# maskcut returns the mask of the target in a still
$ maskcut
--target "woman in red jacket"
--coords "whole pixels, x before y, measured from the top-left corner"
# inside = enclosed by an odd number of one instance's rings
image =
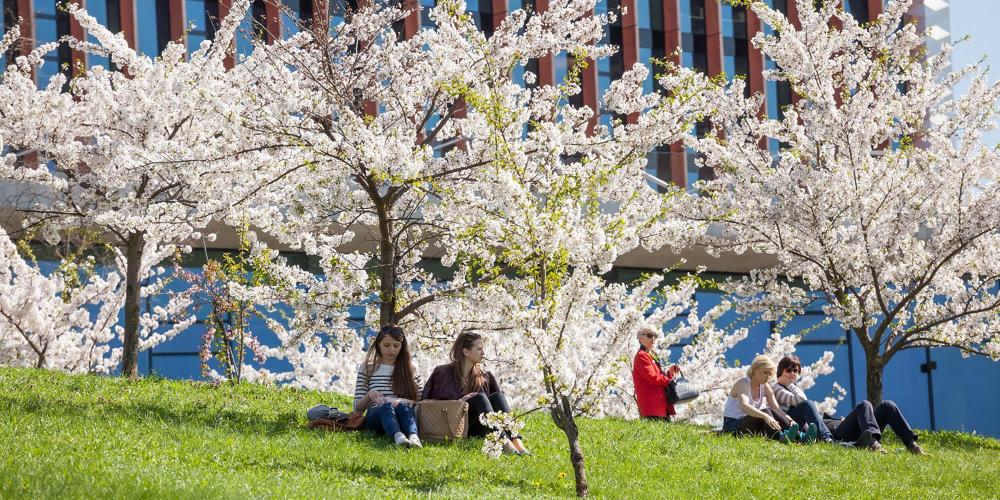
[[[680,369],[675,365],[671,366],[665,374],[661,367],[661,360],[657,355],[653,346],[659,334],[648,328],[642,328],[637,335],[640,347],[634,358],[632,372],[635,392],[639,413],[642,418],[664,419],[669,420],[671,415],[675,414],[674,407],[666,401],[665,389],[671,380]]]

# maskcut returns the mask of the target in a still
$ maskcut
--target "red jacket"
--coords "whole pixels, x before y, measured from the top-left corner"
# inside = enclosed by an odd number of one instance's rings
[[[640,348],[634,359],[632,373],[639,414],[643,417],[664,417],[675,414],[674,406],[667,402],[665,390],[671,379],[662,372],[652,356],[645,350]]]

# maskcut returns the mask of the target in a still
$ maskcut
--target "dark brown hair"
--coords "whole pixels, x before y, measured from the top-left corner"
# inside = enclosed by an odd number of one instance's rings
[[[777,366],[776,377],[780,377],[785,370],[792,369],[796,371],[801,372],[802,366],[800,360],[797,356],[793,355],[787,355],[780,360]]]
[[[382,360],[382,354],[380,348],[380,343],[386,335],[401,343],[400,351],[396,358],[390,382],[393,393],[397,396],[404,399],[417,400],[418,396],[407,339],[401,327],[393,324],[382,327],[370,347],[366,356],[367,377],[370,382],[372,375]]]
[[[464,349],[470,349],[477,340],[481,340],[482,336],[478,334],[469,332],[463,332],[456,339],[451,350],[451,365],[456,380],[462,382],[463,390],[467,393],[478,392],[487,390],[487,379],[485,373],[478,363],[473,366],[468,377],[464,381],[462,370],[465,359]]]

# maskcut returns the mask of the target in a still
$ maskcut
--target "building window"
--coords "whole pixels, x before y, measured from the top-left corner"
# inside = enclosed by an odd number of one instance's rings
[[[868,13],[868,6],[866,0],[843,0],[843,7],[847,12],[851,14],[858,23],[865,23],[870,21]],[[871,0],[876,1],[878,0]]]
[[[727,3],[722,3],[721,6],[724,53],[723,61],[725,74],[730,78],[739,76],[748,78],[749,72],[749,39],[746,20],[747,14],[745,7],[735,7]],[[749,84],[745,88],[745,95],[749,96]]]
[[[301,26],[307,27],[313,18],[313,0],[283,0],[283,7],[280,14],[281,20],[281,37],[287,38],[299,32]]]
[[[529,59],[524,66],[518,65],[513,68],[512,73],[512,81],[521,85],[525,85],[530,88],[539,84],[541,77],[539,74],[539,65],[537,59]],[[534,0],[508,0],[508,12],[513,12],[516,10],[525,10],[528,14],[528,18],[535,13],[535,4]],[[537,79],[532,84],[526,84],[523,79],[525,72],[530,72],[536,75]]]
[[[163,51],[170,40],[170,19],[169,0],[145,0],[135,2],[135,7],[139,52],[151,57],[156,57]]]
[[[86,9],[95,19],[112,33],[121,33],[120,0],[88,0],[86,3]],[[94,54],[87,54],[88,66],[102,66],[108,69],[114,69],[108,57],[101,56]],[[88,34],[88,42],[97,43],[96,39],[92,36]]]
[[[0,0],[0,37],[4,36],[18,23],[19,15],[17,7],[17,0]],[[17,48],[17,44],[14,44],[6,53],[0,53],[0,68],[6,67],[8,61],[12,60],[19,55]]]
[[[467,0],[466,3],[468,12],[472,17],[477,27],[481,31],[488,37],[492,36],[494,31],[493,20],[493,15],[492,0]]]
[[[254,0],[251,4],[249,11],[240,26],[236,38],[236,46],[238,55],[248,55],[252,53],[254,40],[261,41],[265,41],[267,33],[266,28],[266,12],[264,0]]]
[[[792,89],[790,83],[786,81],[767,81],[765,84],[767,112],[769,118],[782,120],[785,107],[792,104]],[[788,0],[768,0],[768,4],[773,8],[787,15],[788,12],[787,5]],[[772,138],[768,140],[768,150],[776,157],[782,146],[778,140]],[[778,68],[774,61],[769,58],[765,58],[765,65],[766,69],[772,70]],[[773,32],[766,24],[763,28],[766,34],[772,34]]]
[[[681,35],[682,65],[707,73],[708,66],[707,47],[707,37],[705,11],[705,0],[680,0],[680,19]]]
[[[649,75],[644,83],[644,91],[649,94],[659,87],[655,79],[658,69],[653,60],[662,60],[665,56],[665,41],[663,5],[662,0],[636,0],[636,8],[639,44],[638,51],[638,60],[650,69]]]
[[[327,4],[328,12],[328,16],[330,27],[334,27],[344,22],[348,13],[354,10],[357,6],[356,2],[350,2],[346,0],[328,0]]]
[[[219,0],[186,0],[186,12],[187,46],[189,52],[193,52],[199,49],[202,42],[214,39],[216,31],[218,27],[220,10],[219,9]]]
[[[597,92],[599,103],[599,123],[611,130],[611,126],[615,118],[624,119],[620,116],[614,116],[603,108],[603,96],[612,82],[620,78],[624,70],[624,61],[621,49],[623,40],[621,18],[618,14],[616,21],[604,27],[604,36],[600,43],[606,45],[615,45],[620,49],[612,56],[596,61],[597,79]],[[595,15],[610,13],[620,14],[620,0],[609,0],[605,2],[598,2],[595,6]]]
[[[59,0],[34,0],[34,23],[35,46],[57,41],[60,37],[69,35],[69,17],[66,11],[58,8]],[[46,54],[43,58],[44,64],[38,69],[36,80],[40,86],[45,87],[51,78],[60,72],[66,75],[68,79],[71,75],[71,55],[70,48],[64,44],[60,44],[59,48]]]

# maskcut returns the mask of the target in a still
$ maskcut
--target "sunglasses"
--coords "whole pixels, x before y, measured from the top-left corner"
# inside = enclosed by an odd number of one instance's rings
[[[644,333],[646,334],[642,334],[647,338],[655,339],[658,338],[658,335],[654,333]]]

